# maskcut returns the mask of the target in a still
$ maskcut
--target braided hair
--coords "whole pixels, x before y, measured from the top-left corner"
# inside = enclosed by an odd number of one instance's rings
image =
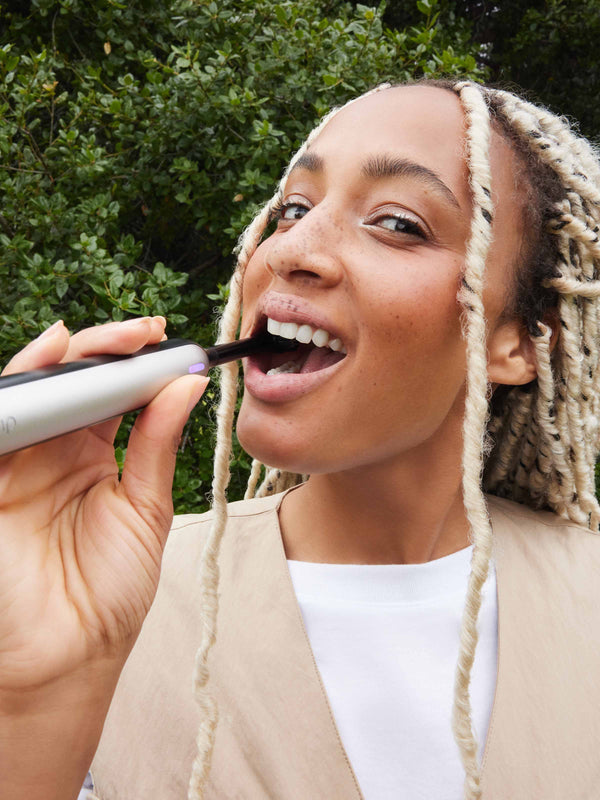
[[[477,743],[472,727],[469,685],[477,640],[477,620],[492,554],[492,533],[484,491],[538,508],[545,508],[597,532],[600,525],[600,507],[595,495],[594,466],[599,447],[600,373],[598,369],[600,321],[600,162],[593,146],[574,132],[569,122],[508,92],[463,81],[423,81],[458,94],[466,119],[466,154],[473,208],[461,286],[457,297],[462,307],[467,361],[467,389],[463,427],[462,493],[474,549],[463,617],[455,684],[453,728],[465,771],[465,799],[474,800],[481,796]],[[487,255],[491,244],[494,215],[488,145],[494,129],[510,143],[527,197],[523,210],[528,238],[521,246],[512,294],[503,315],[521,320],[531,339],[537,366],[537,378],[525,386],[499,387],[492,393],[487,377],[486,322],[482,297]],[[192,800],[201,798],[209,770],[217,723],[217,710],[208,690],[207,656],[216,636],[218,571],[217,558],[227,519],[226,496],[237,385],[237,365],[222,366],[221,399],[218,412],[213,491],[214,521],[202,559],[203,632],[195,667],[195,693],[203,712],[188,797]],[[220,323],[219,341],[233,341],[240,320],[243,273],[274,212],[281,203],[288,173],[338,109],[332,110],[313,131],[291,161],[275,193],[241,237],[229,298]],[[246,497],[262,496],[282,491],[306,478],[253,461]],[[371,91],[389,89],[386,84]]]

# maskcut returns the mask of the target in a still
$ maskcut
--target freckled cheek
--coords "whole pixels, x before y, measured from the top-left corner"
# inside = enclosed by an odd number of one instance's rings
[[[399,352],[418,353],[419,349],[425,348],[442,349],[446,350],[460,339],[460,307],[456,299],[457,285],[453,280],[448,282],[408,283],[399,287],[397,283],[383,282],[377,291],[371,293],[367,296],[363,295],[363,334],[375,337],[400,348]]]

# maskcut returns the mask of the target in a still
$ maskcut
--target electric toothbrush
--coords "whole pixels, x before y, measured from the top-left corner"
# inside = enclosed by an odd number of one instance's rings
[[[166,340],[156,345],[148,346],[133,354],[124,356],[102,355],[7,376],[0,376],[0,455],[7,454],[79,429],[85,428],[147,405],[167,384],[178,377],[189,374],[205,375],[212,367],[247,356],[264,352],[278,352],[297,348],[298,342],[265,333],[257,336],[204,349],[192,341],[177,339]]]

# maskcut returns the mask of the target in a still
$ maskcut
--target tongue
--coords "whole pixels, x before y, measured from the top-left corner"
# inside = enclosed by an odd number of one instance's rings
[[[299,373],[309,373],[321,370],[334,364],[341,360],[345,356],[342,353],[333,351],[326,347],[314,347],[309,353],[307,358]]]

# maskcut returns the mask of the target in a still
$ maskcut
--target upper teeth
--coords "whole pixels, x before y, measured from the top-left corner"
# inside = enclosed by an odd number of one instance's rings
[[[267,329],[270,334],[289,339],[295,339],[301,343],[307,344],[312,341],[315,346],[320,347],[326,346],[335,351],[341,352],[345,354],[347,352],[341,340],[333,336],[323,329],[316,329],[307,324],[298,325],[292,322],[280,322],[271,318],[267,318]]]

